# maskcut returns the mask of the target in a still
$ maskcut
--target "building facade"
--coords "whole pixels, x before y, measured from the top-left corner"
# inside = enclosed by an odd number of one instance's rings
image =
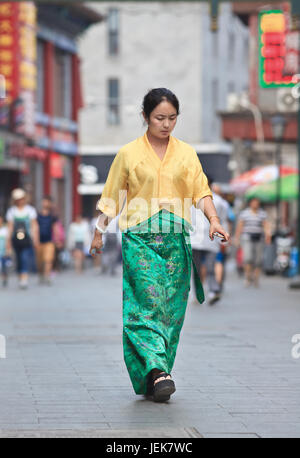
[[[82,164],[94,167],[94,183],[86,183],[84,175],[81,190],[86,209],[94,208],[94,204],[104,183],[111,163],[120,146],[143,134],[146,128],[141,113],[142,100],[148,90],[155,87],[167,87],[176,94],[180,102],[180,115],[172,135],[191,144],[196,148],[204,168],[217,181],[228,182],[230,175],[227,164],[231,149],[221,138],[221,123],[216,111],[226,107],[226,94],[235,90],[246,90],[248,82],[248,28],[232,11],[230,4],[221,4],[219,19],[219,31],[215,34],[210,31],[210,19],[208,4],[188,2],[102,2],[92,6],[105,17],[105,23],[92,26],[78,43],[82,60],[83,88],[86,107],[80,112],[80,129]]]
[[[78,152],[78,113],[82,105],[80,73],[80,65],[77,47],[77,37],[91,25],[102,20],[100,15],[84,6],[74,4],[69,6],[35,4],[34,2],[22,2],[18,3],[0,2],[0,73],[5,75],[7,92],[0,108],[8,113],[8,121],[2,128],[0,135],[2,139],[2,161],[0,161],[0,203],[2,213],[9,204],[9,196],[12,189],[17,186],[22,186],[29,192],[31,204],[38,206],[43,194],[52,195],[59,216],[66,226],[81,210],[80,196],[78,193],[80,156]],[[12,26],[10,39],[5,39],[4,26],[10,22]],[[10,52],[12,52],[11,75],[5,64]]]
[[[298,141],[298,98],[293,96],[291,83],[293,76],[299,73],[299,33],[292,30],[290,11],[290,2],[280,1],[269,4],[262,2],[233,2],[233,11],[249,28],[250,37],[249,58],[249,91],[245,93],[237,93],[235,100],[229,101],[227,109],[219,112],[222,126],[222,136],[224,140],[232,142],[233,148],[231,160],[233,175],[237,176],[254,167],[274,164],[278,165],[278,150],[272,127],[272,118],[279,114],[285,124],[283,137],[280,141],[280,164],[290,167],[299,168],[297,147]],[[280,217],[282,225],[295,227],[297,216],[297,202],[294,198],[280,203]],[[260,52],[260,14],[266,14],[266,24],[264,30],[266,34],[264,40],[269,49],[265,52]],[[274,222],[276,218],[274,204],[269,204],[269,210]],[[263,66],[260,59],[265,53],[269,61]],[[286,88],[280,81],[286,81]],[[278,46],[281,39],[283,41],[282,46]],[[273,79],[278,82],[272,83]]]

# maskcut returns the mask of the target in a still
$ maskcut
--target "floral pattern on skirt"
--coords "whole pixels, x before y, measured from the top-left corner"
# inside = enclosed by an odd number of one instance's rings
[[[157,214],[148,219],[147,223],[154,223],[152,227],[156,224],[158,231],[153,233],[148,229],[144,230],[145,223],[141,223],[122,233],[123,277],[123,349],[125,362],[134,390],[136,394],[146,394],[147,390],[148,373],[155,368],[170,373],[174,364],[180,333],[184,320],[190,287],[192,253],[190,243],[189,234],[185,227],[186,221],[182,220],[172,213],[161,209]],[[199,279],[196,285],[198,302],[204,302],[203,289]],[[164,224],[169,221],[169,231],[165,233]],[[177,226],[183,223],[180,233]]]

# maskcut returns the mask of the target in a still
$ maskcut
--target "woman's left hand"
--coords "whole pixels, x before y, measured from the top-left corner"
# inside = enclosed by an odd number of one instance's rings
[[[214,240],[214,233],[217,232],[223,235],[224,238],[220,240],[222,241],[220,242],[228,242],[230,238],[230,234],[226,231],[224,230],[222,226],[217,219],[212,219],[210,225],[209,236],[212,241]]]

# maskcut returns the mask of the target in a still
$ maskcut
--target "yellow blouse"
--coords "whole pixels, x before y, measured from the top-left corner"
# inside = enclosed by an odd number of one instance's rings
[[[170,135],[166,152],[162,161],[152,147],[146,133],[123,146],[116,155],[111,165],[107,179],[100,199],[97,204],[97,209],[113,219],[121,212],[119,219],[119,227],[121,231],[140,223],[155,214],[163,208],[186,220],[191,224],[191,215],[190,209],[192,205],[196,206],[199,200],[206,196],[213,196],[195,149],[190,145]]]

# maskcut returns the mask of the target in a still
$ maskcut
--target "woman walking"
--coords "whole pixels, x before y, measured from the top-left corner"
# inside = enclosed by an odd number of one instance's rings
[[[135,393],[153,396],[153,400],[159,402],[167,401],[175,390],[175,384],[170,373],[174,363],[180,333],[184,320],[190,285],[192,254],[189,235],[191,226],[190,208],[192,204],[203,210],[210,223],[210,236],[213,240],[213,233],[219,232],[227,241],[230,235],[221,227],[212,199],[212,194],[196,152],[191,146],[171,135],[179,114],[179,103],[177,98],[169,89],[157,88],[149,91],[144,97],[142,114],[148,126],[147,130],[144,134],[121,148],[115,157],[110,169],[102,194],[97,206],[100,211],[90,252],[93,256],[103,247],[102,234],[109,222],[121,212],[119,219],[119,225],[122,235],[123,275],[123,342],[124,358]],[[199,278],[197,278],[197,297],[200,303],[204,301],[203,289]]]
[[[31,205],[27,204],[27,199],[26,192],[20,188],[15,188],[12,192],[13,205],[7,210],[6,218],[8,225],[7,253],[10,257],[12,253],[12,249],[14,249],[17,263],[17,270],[19,278],[19,287],[22,289],[27,289],[28,285],[28,280],[31,263],[32,253],[33,247],[38,250],[39,242],[39,229],[37,221],[37,212]]]

